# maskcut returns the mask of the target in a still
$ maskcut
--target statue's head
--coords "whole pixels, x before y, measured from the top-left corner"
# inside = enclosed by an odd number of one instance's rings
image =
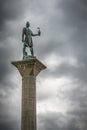
[[[28,26],[29,28],[30,24],[27,20],[26,25],[27,28]]]

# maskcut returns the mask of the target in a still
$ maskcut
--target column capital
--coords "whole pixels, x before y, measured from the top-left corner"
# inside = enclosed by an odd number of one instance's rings
[[[27,75],[34,76],[36,77],[40,72],[41,71],[47,68],[46,67],[46,66],[37,59],[35,58],[33,58],[29,60],[13,61],[11,62],[19,71],[22,77]]]

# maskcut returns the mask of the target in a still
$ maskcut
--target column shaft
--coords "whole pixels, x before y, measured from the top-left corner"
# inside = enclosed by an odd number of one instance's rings
[[[36,78],[33,76],[29,76],[29,75],[27,76],[23,76],[22,81],[22,121],[21,125],[22,129],[20,130],[36,130]]]
[[[34,58],[35,59],[32,59],[24,61],[13,61],[12,63],[19,71],[22,77],[22,106],[21,121],[21,130],[36,130],[36,77],[40,72],[46,68],[46,66],[41,63],[38,59]]]

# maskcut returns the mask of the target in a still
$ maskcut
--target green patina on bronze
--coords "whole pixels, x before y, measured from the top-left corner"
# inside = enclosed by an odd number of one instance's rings
[[[29,27],[30,27],[30,23],[28,22],[26,22],[26,27],[23,28],[22,33],[22,42],[24,43],[23,50],[23,59],[25,60],[31,58],[29,57],[34,57],[33,44],[32,37],[35,36],[40,36],[41,34],[40,28],[36,28],[38,29],[38,33],[37,34],[33,34],[33,33]],[[26,47],[29,47],[30,48],[31,56],[28,55],[26,51]]]
[[[27,53],[28,52],[24,52],[23,57],[23,59],[28,59],[29,57]]]

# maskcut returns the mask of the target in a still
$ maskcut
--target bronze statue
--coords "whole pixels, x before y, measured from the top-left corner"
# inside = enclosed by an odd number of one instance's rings
[[[26,22],[26,27],[23,28],[22,35],[22,42],[24,43],[23,52],[23,59],[27,59],[25,58],[29,56],[28,55],[26,51],[26,47],[29,47],[30,48],[31,56],[34,57],[33,45],[32,36],[40,36],[41,34],[40,28],[36,28],[38,29],[38,33],[36,34],[32,34],[34,33],[30,30],[29,26],[30,28],[30,23],[28,22]]]

